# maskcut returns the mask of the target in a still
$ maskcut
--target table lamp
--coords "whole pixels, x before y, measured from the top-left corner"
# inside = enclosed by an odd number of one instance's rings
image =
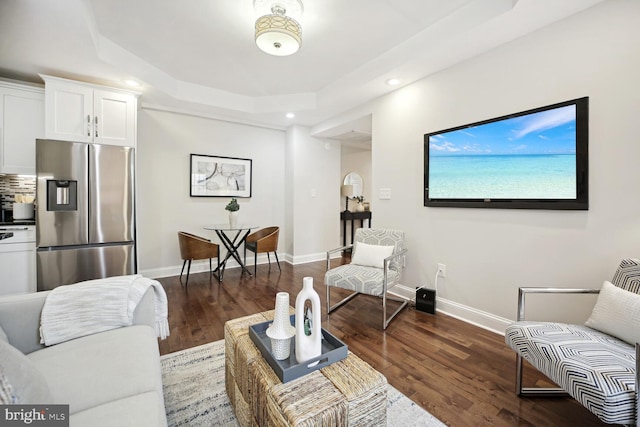
[[[355,196],[354,189],[355,191],[354,185],[342,185],[341,192],[343,197],[344,195],[345,199],[345,212],[348,211],[348,202],[349,198],[351,198]]]

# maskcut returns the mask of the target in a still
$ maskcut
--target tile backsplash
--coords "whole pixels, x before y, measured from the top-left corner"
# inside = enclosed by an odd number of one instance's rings
[[[12,209],[12,205],[15,199],[15,195],[19,194],[35,196],[36,188],[36,177],[24,177],[16,175],[0,175],[0,194],[2,197],[2,209]]]

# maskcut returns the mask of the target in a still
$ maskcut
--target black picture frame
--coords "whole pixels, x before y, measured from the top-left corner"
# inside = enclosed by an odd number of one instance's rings
[[[198,154],[190,154],[190,197],[222,197],[249,198],[252,194],[252,159],[219,156]]]

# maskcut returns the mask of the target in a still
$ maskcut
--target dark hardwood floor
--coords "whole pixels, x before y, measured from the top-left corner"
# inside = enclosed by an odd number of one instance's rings
[[[430,315],[411,308],[404,310],[389,326],[385,332],[381,330],[381,303],[379,299],[361,295],[328,317],[323,313],[323,327],[347,343],[349,349],[384,374],[392,385],[449,426],[599,426],[606,425],[571,398],[550,398],[520,399],[514,393],[515,353],[504,344],[504,337],[442,314]],[[159,279],[168,294],[171,337],[160,342],[160,352],[164,354],[219,340],[224,338],[224,323],[228,320],[274,308],[276,292],[289,292],[292,306],[302,285],[302,277],[311,276],[324,308],[326,292],[323,283],[324,261],[295,266],[281,262],[282,272],[273,264],[270,270],[266,265],[258,266],[257,276],[240,275],[240,269],[228,269],[221,284],[207,273],[191,274],[187,288],[175,277]],[[526,385],[549,385],[532,369],[526,369]]]

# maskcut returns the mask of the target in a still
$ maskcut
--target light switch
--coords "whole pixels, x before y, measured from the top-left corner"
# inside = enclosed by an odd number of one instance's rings
[[[382,200],[387,200],[391,199],[391,189],[389,188],[380,188],[379,193],[379,199]]]
[[[317,191],[314,187],[312,190],[311,188],[311,197],[313,198],[317,197]]]

